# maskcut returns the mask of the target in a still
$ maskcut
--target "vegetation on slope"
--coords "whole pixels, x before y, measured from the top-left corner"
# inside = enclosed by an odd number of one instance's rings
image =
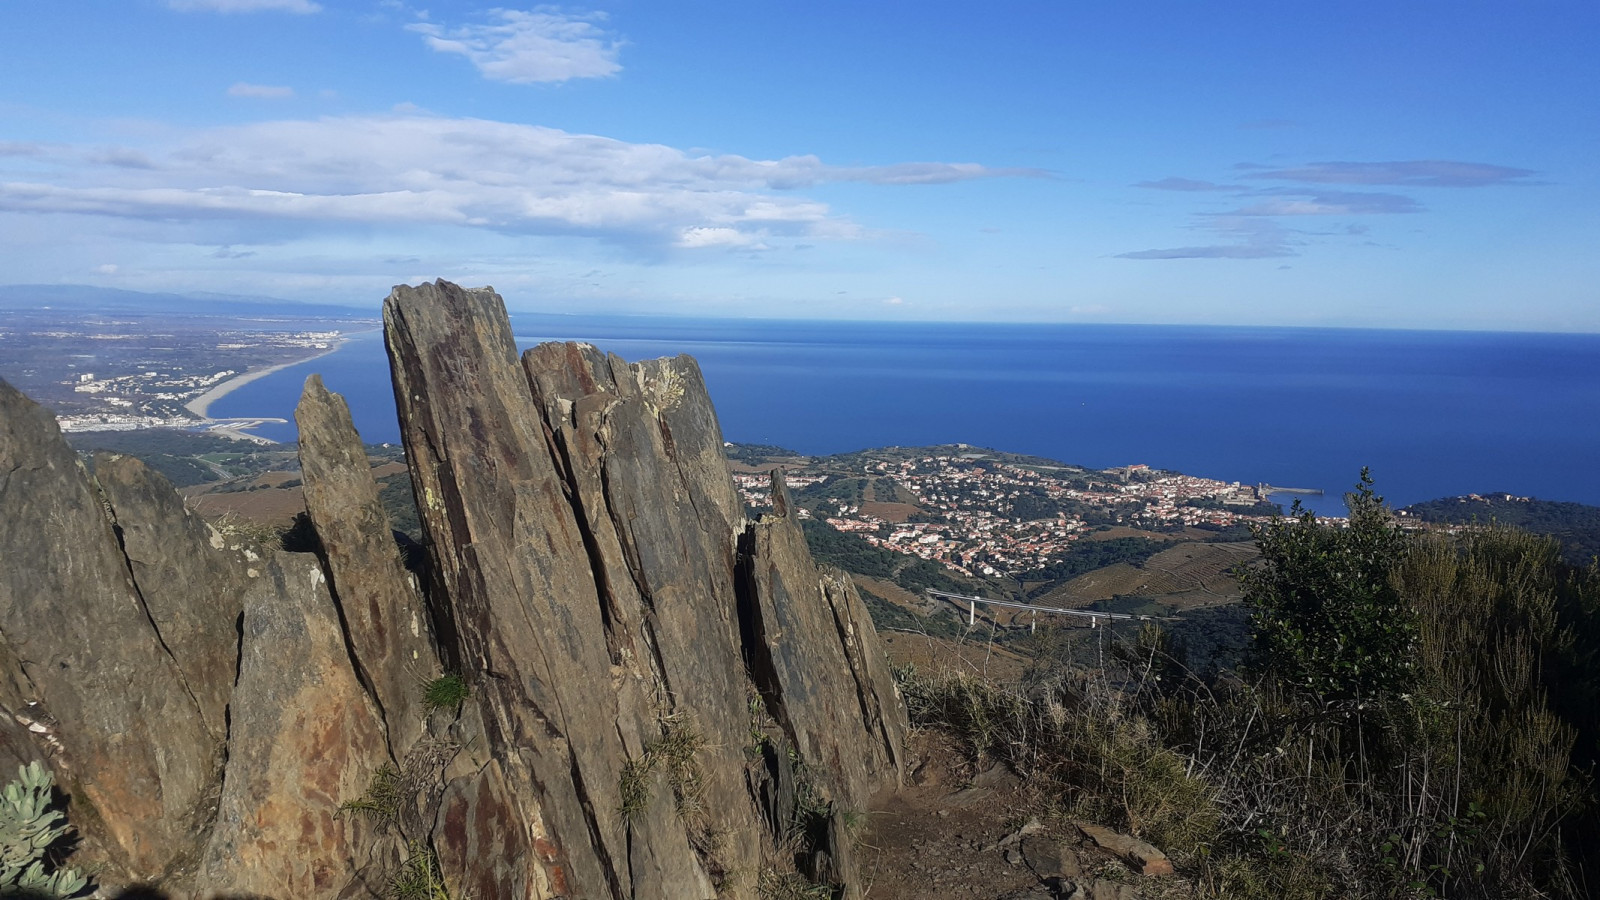
[[[1165,848],[1208,897],[1582,897],[1596,850],[1573,837],[1594,826],[1597,791],[1586,773],[1596,760],[1600,568],[1578,569],[1561,560],[1554,541],[1500,526],[1455,536],[1401,532],[1365,477],[1350,499],[1354,513],[1348,527],[1321,526],[1310,516],[1279,520],[1256,533],[1264,563],[1246,581],[1252,624],[1252,663],[1242,673],[1204,680],[1192,675],[1167,635],[1153,628],[1110,649],[1107,667],[1091,674],[1059,665],[1068,636],[1042,634],[1034,643],[1040,662],[1028,683],[1003,686],[964,674],[902,672],[902,688],[915,721],[959,734],[974,755],[998,758],[1030,777],[1063,814],[1124,828]]]
[[[1573,565],[1585,566],[1600,556],[1600,507],[1577,503],[1523,498],[1501,492],[1479,496],[1447,498],[1418,503],[1401,511],[1425,522],[1450,524],[1481,525],[1492,523],[1515,527],[1536,534],[1549,535],[1560,542],[1564,558]]]
[[[1120,537],[1103,540],[1077,541],[1060,561],[1026,574],[1026,579],[1048,582],[1030,593],[1035,596],[1048,592],[1056,583],[1068,580],[1090,571],[1118,563],[1140,566],[1153,555],[1171,546],[1173,542],[1134,537]]]

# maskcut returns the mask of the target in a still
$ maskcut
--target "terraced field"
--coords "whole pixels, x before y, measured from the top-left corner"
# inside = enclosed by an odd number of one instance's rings
[[[1078,608],[1117,597],[1139,597],[1172,611],[1232,602],[1240,597],[1240,589],[1233,571],[1256,558],[1257,552],[1252,543],[1207,543],[1185,542],[1154,554],[1141,568],[1121,562],[1078,576],[1038,599],[1039,604]]]

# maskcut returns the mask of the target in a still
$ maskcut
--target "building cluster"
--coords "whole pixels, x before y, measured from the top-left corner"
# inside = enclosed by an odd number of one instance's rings
[[[1188,526],[1220,528],[1265,520],[1255,512],[1256,494],[1249,486],[1150,470],[1145,465],[1098,472],[1077,469],[1019,466],[974,453],[870,460],[855,471],[831,473],[873,484],[872,494],[859,500],[834,497],[804,498],[799,502],[838,531],[855,533],[876,546],[940,563],[954,571],[975,576],[1018,575],[1062,561],[1074,543],[1103,524],[1174,532]],[[885,480],[915,498],[916,516],[884,518],[905,506],[883,506]],[[765,476],[736,475],[735,479],[747,502],[757,506],[769,503]],[[793,491],[825,480],[828,473],[799,468],[786,474]]]
[[[72,393],[90,401],[71,412],[57,417],[61,429],[68,432],[193,426],[197,420],[183,405],[241,373],[233,368],[196,370],[180,361],[145,362],[137,371],[116,374],[76,371],[62,384],[71,388]],[[213,348],[225,354],[251,351],[268,351],[267,359],[282,358],[286,352],[304,355],[304,351],[324,351],[336,347],[342,336],[339,331],[302,331],[294,332],[225,332],[218,334]],[[127,336],[92,334],[87,338],[109,340]]]

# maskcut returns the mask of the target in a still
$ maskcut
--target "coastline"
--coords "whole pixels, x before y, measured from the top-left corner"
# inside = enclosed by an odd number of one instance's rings
[[[324,357],[336,352],[344,345],[345,339],[341,338],[334,346],[315,355],[247,372],[224,381],[183,405],[186,410],[201,419],[209,421],[208,410],[211,405],[239,388],[252,382],[290,367]]]

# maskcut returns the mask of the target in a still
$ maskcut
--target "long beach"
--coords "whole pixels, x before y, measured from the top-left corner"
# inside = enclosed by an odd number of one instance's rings
[[[207,419],[210,405],[237,389],[256,380],[290,367],[324,357],[337,351],[344,343],[346,339],[341,338],[329,349],[304,358],[246,372],[222,382],[185,404],[185,409],[199,418]]]

